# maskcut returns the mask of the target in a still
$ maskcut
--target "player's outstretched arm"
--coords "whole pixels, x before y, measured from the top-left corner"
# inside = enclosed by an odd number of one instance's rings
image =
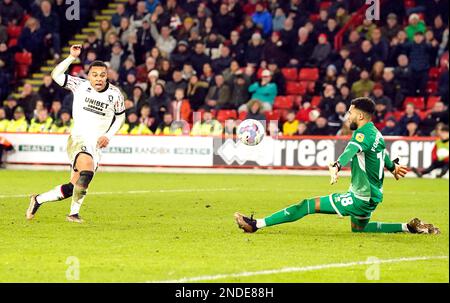
[[[337,183],[338,177],[338,173],[341,169],[341,167],[347,165],[348,163],[362,148],[359,144],[353,142],[349,142],[343,153],[339,156],[338,160],[333,163],[329,164],[330,182],[331,185]]]
[[[81,45],[73,45],[70,50],[70,55],[64,60],[57,65],[53,70],[51,74],[52,77],[55,82],[61,86],[64,86],[66,80],[66,76],[65,73],[69,67],[79,56],[81,52]]]

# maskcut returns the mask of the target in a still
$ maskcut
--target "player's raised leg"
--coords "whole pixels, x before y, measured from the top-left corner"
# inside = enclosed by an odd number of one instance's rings
[[[245,231],[243,232],[251,233],[256,232],[258,229],[266,227],[295,221],[299,220],[305,216],[311,214],[319,213],[330,214],[337,214],[329,199],[329,196],[325,196],[321,197],[316,197],[302,200],[300,203],[292,205],[277,212],[267,217],[260,219],[253,219],[253,217],[247,217],[239,213],[235,213],[235,220],[239,227]]]
[[[79,213],[80,209],[88,190],[89,185],[93,178],[94,174],[94,163],[93,159],[91,155],[83,152],[78,154],[75,161],[74,166],[74,172],[72,175],[71,183],[75,184],[74,185],[70,214],[66,217],[68,221],[73,222],[82,223],[82,219],[80,218]]]

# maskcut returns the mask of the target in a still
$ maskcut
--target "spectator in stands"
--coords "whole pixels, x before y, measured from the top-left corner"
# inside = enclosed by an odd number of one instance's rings
[[[433,26],[431,27],[434,34],[434,36],[439,43],[441,43],[443,40],[444,33],[446,29],[443,19],[441,15],[437,15],[434,19],[433,22]]]
[[[360,79],[360,75],[361,71],[360,71],[359,67],[353,64],[353,60],[351,58],[347,58],[344,62],[344,64],[343,68],[341,72],[342,75],[345,76],[348,85],[351,86],[357,81]]]
[[[435,66],[437,61],[439,46],[439,42],[435,39],[434,34],[432,30],[427,30],[425,33],[425,41],[429,46],[428,56],[429,60],[429,65],[431,66]]]
[[[144,104],[141,108],[139,114],[140,112],[139,122],[140,120],[140,130],[141,134],[151,134],[156,130],[157,126],[156,118],[152,115],[151,108],[149,104]]]
[[[341,102],[345,104],[346,108],[349,108],[351,102],[354,98],[353,94],[351,93],[351,89],[349,85],[346,83],[340,86],[339,93],[336,97],[336,103],[337,103]]]
[[[53,47],[49,50],[55,59],[59,59],[61,52],[60,24],[59,16],[54,12],[52,12],[52,6],[51,1],[45,0],[40,3],[40,11],[37,18],[40,22],[40,25],[44,36],[45,34],[45,39],[46,45],[50,45]]]
[[[373,118],[373,122],[377,129],[381,130],[385,127],[386,121],[389,116],[388,115],[387,106],[384,99],[380,99],[375,102],[375,113]]]
[[[155,135],[181,135],[183,132],[183,130],[178,123],[174,123],[173,118],[171,114],[167,112],[168,113],[165,113],[163,117],[163,121],[159,124],[155,132]]]
[[[142,27],[143,25],[143,21],[145,20],[150,21],[151,16],[147,9],[145,1],[139,1],[137,4],[136,11],[135,13],[131,15],[130,20],[131,28],[132,28],[136,30]]]
[[[134,85],[130,98],[135,106],[134,107],[137,111],[139,113],[144,105],[149,103],[147,96],[143,90],[140,86],[136,85],[135,87]]]
[[[103,53],[103,44],[97,37],[95,33],[96,32],[90,32],[87,34],[87,38],[83,45],[84,51],[83,53],[86,52],[86,54],[90,52],[94,52],[95,53],[97,57],[102,55]],[[86,64],[85,60],[87,59],[84,55],[81,59]]]
[[[152,134],[151,130],[143,123],[138,119],[138,114],[134,111],[129,111],[127,115],[127,119],[123,126],[121,128],[119,132],[119,134],[124,134],[143,135],[148,135]]]
[[[17,106],[14,110],[13,118],[8,124],[8,126],[6,130],[8,132],[26,132],[28,128],[28,124],[23,107]]]
[[[403,134],[404,136],[411,137],[421,136],[422,135],[418,128],[419,128],[418,124],[416,122],[412,121],[411,121],[407,123],[406,128],[406,133]]]
[[[112,26],[109,20],[102,20],[100,23],[100,28],[95,31],[97,32],[95,32],[98,39],[102,42],[104,46],[108,46],[110,44],[109,41],[109,36],[114,33],[117,34],[115,29]]]
[[[201,42],[197,42],[195,45],[194,51],[190,58],[190,60],[192,63],[193,67],[197,74],[197,75],[201,75],[202,73],[204,64],[209,63],[211,62],[210,57],[205,54],[205,45]]]
[[[355,55],[353,59],[353,61],[359,68],[364,69],[371,70],[374,63],[376,59],[373,52],[372,48],[372,44],[369,40],[365,40],[361,43],[361,47],[360,49]]]
[[[158,0],[146,0],[146,5],[147,11],[151,14],[155,11],[156,7],[160,4],[160,1]]]
[[[219,136],[222,134],[223,128],[221,124],[221,123],[214,119],[213,115],[210,111],[206,111],[204,112],[203,113],[203,123],[202,121],[198,121],[194,123],[191,133],[191,135],[198,136]]]
[[[286,81],[281,71],[277,62],[278,61],[272,60],[274,59],[270,59],[268,60],[267,69],[271,72],[272,76],[272,80],[274,84],[275,83],[277,87],[277,95],[285,95],[285,91]]]
[[[50,132],[55,133],[70,133],[71,130],[73,126],[73,121],[72,121],[70,112],[66,109],[62,109],[59,114],[59,118],[55,120],[54,121],[51,127]]]
[[[406,96],[412,96],[414,90],[411,82],[412,75],[412,71],[409,65],[409,61],[407,55],[400,55],[398,58],[398,66],[394,69],[395,78],[398,83],[399,88],[398,89],[398,96],[396,99],[396,103],[395,107],[400,110],[403,106],[403,101]]]
[[[249,93],[248,89],[250,84],[250,78],[245,75],[240,71],[238,71],[240,72],[233,77],[233,81],[230,86],[231,88],[231,96],[230,103],[231,107],[237,109],[239,108],[249,100]]]
[[[17,106],[17,100],[12,96],[8,96],[4,102],[3,104],[6,116],[6,117],[8,120],[12,120],[13,118],[14,111]]]
[[[255,8],[255,12],[252,16],[252,18],[257,27],[261,29],[264,36],[267,37],[270,33],[272,30],[272,17],[270,13],[266,10],[263,3],[262,2],[258,2]]]
[[[349,49],[352,56],[359,52],[361,44],[361,38],[359,34],[356,30],[354,30],[350,32],[348,39],[348,43],[344,45],[345,47]]]
[[[376,24],[374,24],[372,20],[366,18],[362,21],[364,22],[356,28],[356,30],[362,38],[367,40],[371,40],[373,30],[377,28]]]
[[[291,110],[287,113],[286,117],[286,121],[283,124],[283,135],[286,136],[291,136],[295,135],[298,130],[299,121],[296,118],[296,116],[295,111]]]
[[[115,70],[113,71],[118,72],[120,68],[123,64],[128,56],[128,55],[124,50],[122,44],[119,42],[115,42],[112,48],[110,55],[108,56],[106,61],[108,61],[110,65],[110,69]]]
[[[230,33],[234,28],[234,22],[233,18],[229,13],[228,6],[226,3],[222,3],[219,9],[219,13],[215,16],[214,21],[220,35],[221,35],[227,39],[230,37]]]
[[[287,46],[285,47],[290,50],[294,49],[294,52],[291,53],[291,58],[289,62],[290,65],[296,67],[301,68],[305,66],[305,64],[312,54],[314,46],[309,36],[309,32],[305,27],[301,27],[298,31],[298,43],[293,44],[292,40],[295,41],[295,37],[288,37],[285,39],[293,39],[288,41],[283,40],[283,44]]]
[[[145,63],[145,64],[138,65],[136,70],[137,72],[136,79],[137,77],[137,82],[141,83],[145,83],[147,80],[148,75],[152,70],[156,70],[157,67],[155,58],[154,58],[150,56],[146,58]],[[159,76],[159,71],[158,73],[158,78]]]
[[[184,90],[185,89],[179,88],[175,90],[175,99],[171,102],[170,111],[174,119],[175,120],[179,120],[190,121],[191,115],[191,107],[188,99],[185,99],[185,95]]]
[[[382,36],[382,31],[378,28],[377,28],[373,30],[371,42],[372,42],[372,52],[375,60],[379,61],[384,62],[388,59],[389,45],[388,40],[386,40],[386,38]]]
[[[383,75],[380,84],[382,85],[383,89],[384,95],[390,98],[391,102],[394,107],[397,103],[397,101],[396,101],[399,85],[395,79],[394,70],[394,68],[390,67],[385,67],[383,70]]]
[[[9,121],[6,116],[6,112],[4,108],[2,107],[0,107],[0,132],[6,132],[7,126],[8,128]]]
[[[277,7],[275,10],[274,17],[273,15],[272,21],[272,25],[273,31],[281,31],[284,27],[284,23],[286,19],[286,16],[282,8],[281,7]]]
[[[424,41],[424,34],[419,31],[414,34],[414,41],[407,45],[407,50],[410,61],[411,75],[410,81],[412,86],[416,88],[414,94],[418,96],[425,95],[426,93],[426,87],[428,79],[428,71],[430,67],[430,61],[429,57],[432,46]]]
[[[49,116],[52,120],[54,124],[60,117],[61,112],[62,108],[62,104],[61,100],[56,99],[52,101],[51,106],[49,110]]]
[[[60,92],[59,88],[53,81],[51,75],[47,74],[43,76],[43,84],[39,87],[38,94],[40,97],[44,102],[44,106],[48,109],[50,108],[53,101],[54,100],[60,98]]]
[[[0,100],[3,100],[9,93],[11,89],[10,87],[10,83],[13,78],[14,72],[14,62],[12,54],[5,43],[0,43]]]
[[[187,41],[182,40],[177,43],[177,46],[175,50],[170,54],[170,59],[171,65],[175,70],[179,69],[181,70],[183,68],[183,64],[188,61],[191,55],[190,54],[189,46],[187,42]]]
[[[386,25],[382,27],[381,32],[382,30],[382,36],[389,40],[389,41],[396,37],[398,33],[401,29],[402,28],[400,24],[398,24],[397,16],[395,13],[391,13],[387,15]]]
[[[177,42],[174,37],[171,36],[170,32],[170,28],[166,25],[161,27],[161,31],[160,33],[156,27],[155,23],[158,17],[156,13],[152,15],[151,20],[151,34],[153,38],[156,43],[156,45],[161,52],[164,57],[169,57],[173,50],[175,49]]]
[[[435,129],[437,124],[439,123],[443,123],[448,125],[449,121],[448,112],[448,108],[442,103],[444,102],[436,102],[433,107],[431,111],[423,121],[422,120],[421,127],[421,133],[426,136],[429,136],[434,129]]]
[[[49,117],[47,109],[44,108],[37,111],[37,117],[32,119],[29,127],[28,132],[33,133],[46,133],[50,131],[51,126],[53,122],[53,118]]]
[[[352,88],[351,90],[355,97],[357,97],[368,96],[372,91],[374,86],[374,82],[370,80],[369,76],[369,72],[365,69],[363,69],[360,74],[360,80],[353,83]]]
[[[245,46],[241,39],[240,35],[238,31],[235,30],[231,32],[230,37],[230,43],[228,46],[230,49],[231,55],[233,59],[237,60],[240,65],[244,64],[245,48]]]
[[[319,108],[321,113],[324,117],[328,117],[332,115],[335,111],[336,103],[336,94],[335,87],[331,84],[326,84],[323,91],[323,95],[319,104],[318,107]]]
[[[282,41],[280,39],[280,33],[278,32],[273,32],[268,41],[266,42],[263,50],[262,59],[266,61],[271,61],[275,62],[278,66],[283,66],[287,63],[288,59],[287,53],[285,52],[285,48]]]
[[[141,27],[136,31],[137,41],[135,49],[135,53],[136,63],[139,65],[143,63],[144,61],[146,52],[154,47],[155,43],[152,36],[151,35],[151,30],[150,21],[149,21],[145,19],[142,22],[142,27]]]
[[[275,98],[277,95],[277,88],[276,84],[272,82],[272,73],[268,70],[263,70],[261,80],[257,82],[255,82],[249,86],[249,91],[252,95],[251,94],[251,99],[256,99],[261,101],[263,105],[263,110],[268,111],[272,110],[272,108]]]
[[[416,123],[418,125],[420,124],[421,120],[418,114],[416,113],[414,104],[412,103],[407,103],[405,107],[405,113],[400,119],[398,124],[400,132],[403,135],[407,135],[407,124],[412,121]]]
[[[197,75],[193,75],[189,80],[186,90],[186,97],[189,99],[192,110],[197,111],[203,104],[208,91],[209,85],[207,82],[203,81],[200,80]]]
[[[339,31],[339,27],[337,22],[336,19],[332,18],[329,18],[327,21],[327,26],[325,31],[324,32],[327,36],[328,41],[334,41],[335,37]]]
[[[214,100],[217,105],[220,109],[231,109],[231,103],[230,105],[231,97],[231,89],[229,85],[225,83],[225,82],[224,78],[222,74],[217,74],[214,78],[214,85],[210,86],[210,87],[207,94],[205,99],[208,100]]]
[[[33,110],[35,109],[37,101],[39,100],[39,95],[33,91],[33,88],[31,84],[27,83],[23,85],[23,90],[18,101],[18,105],[21,106],[24,111],[27,118],[31,119],[31,118],[33,114]]]
[[[413,172],[419,177],[421,178],[422,176],[431,172],[437,168],[441,169],[440,173],[437,176],[437,178],[441,178],[448,172],[449,168],[449,129],[448,125],[444,125],[439,129],[438,134],[439,138],[436,141],[432,151],[432,163],[427,169],[420,170],[416,168],[412,168]]]
[[[44,39],[44,34],[37,19],[31,17],[27,21],[23,30],[22,31],[18,41],[18,47],[20,51],[24,52],[28,52],[32,53],[33,62],[31,67],[34,69],[40,64],[44,57],[45,52]]]
[[[260,33],[254,33],[251,37],[249,44],[246,49],[246,52],[244,61],[255,66],[259,65],[262,58],[263,53],[264,49],[264,41],[263,41]]]
[[[386,105],[386,110],[387,112],[391,112],[393,110],[392,101],[389,97],[385,96],[384,93],[383,87],[381,83],[376,83],[373,87],[373,91],[371,96],[370,96],[374,101],[376,104],[378,100],[379,101],[384,104]]]
[[[154,96],[149,98],[147,103],[149,103],[151,107],[151,111],[153,112],[157,119],[161,121],[163,118],[164,113],[169,112],[170,104],[170,98],[165,91],[165,86],[162,82],[158,82],[154,90]]]
[[[394,117],[389,117],[386,121],[385,127],[381,130],[381,134],[384,136],[397,136],[401,135],[401,130],[400,132],[398,125],[397,127],[397,122]]]
[[[122,17],[129,17],[128,13],[126,12],[125,5],[124,3],[118,3],[117,7],[116,8],[116,13],[113,14],[111,18],[111,22],[112,26],[117,27],[121,26],[120,25],[120,22]]]
[[[318,42],[313,49],[313,51],[309,60],[309,65],[315,67],[324,68],[327,60],[331,53],[332,48],[330,44],[327,39],[327,36],[324,34],[320,34],[318,38]]]
[[[174,70],[172,74],[172,80],[166,83],[166,87],[165,88],[166,92],[170,98],[174,98],[175,93],[176,89],[180,88],[184,90],[185,90],[187,86],[187,82],[183,79],[182,71],[180,70]]]
[[[220,57],[216,58],[217,59],[212,60],[211,65],[215,74],[219,74],[223,72],[226,68],[228,68],[233,60],[231,56],[230,49],[228,46],[224,45],[220,48]]]
[[[420,33],[424,34],[426,30],[426,26],[424,21],[420,19],[419,15],[415,13],[412,13],[408,18],[409,25],[405,28],[409,41],[413,41],[416,33]]]
[[[2,18],[0,15],[0,44],[6,43],[8,40],[7,28],[6,26],[2,24]]]
[[[247,113],[245,117],[245,119],[252,119],[260,121],[262,121],[267,120],[265,116],[262,112],[262,104],[259,100],[255,99],[252,99],[246,104],[242,106],[239,110],[240,111],[247,111]]]
[[[345,103],[341,102],[338,102],[335,107],[335,110],[333,114],[328,117],[328,125],[330,129],[331,134],[336,135],[339,130],[341,129],[343,124],[345,120],[345,116],[347,111],[347,107]]]
[[[332,134],[332,132],[328,126],[328,122],[327,118],[323,116],[319,116],[315,121],[314,123],[308,124],[307,129],[308,129],[307,133],[308,135],[319,136],[327,136]]]
[[[3,0],[0,4],[0,16],[2,17],[2,21],[4,25],[12,24],[17,26],[20,22],[24,14],[24,12],[22,8],[17,2],[18,1],[8,0]]]
[[[298,127],[296,133],[294,135],[298,136],[302,136],[306,134],[308,130],[307,129],[307,124],[304,122],[300,121],[298,124]]]

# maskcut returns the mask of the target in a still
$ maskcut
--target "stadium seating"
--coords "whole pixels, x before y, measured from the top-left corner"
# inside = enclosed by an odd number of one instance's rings
[[[441,97],[439,96],[431,96],[429,97],[428,98],[426,104],[426,108],[427,110],[432,109],[435,103],[440,101],[441,99]]]
[[[293,106],[294,102],[294,98],[291,94],[290,96],[277,96],[275,99],[273,108],[276,109],[291,109]]]
[[[409,103],[410,103],[414,104],[415,108],[421,110],[425,108],[425,98],[423,97],[406,97],[403,103],[403,107],[407,106],[405,105]]]
[[[237,119],[238,117],[237,112],[234,110],[219,110],[217,113],[217,119],[219,122],[223,122],[229,119]]]
[[[310,81],[317,81],[319,78],[319,69],[317,68],[301,68],[299,74],[298,78],[299,80]]]
[[[298,72],[296,68],[282,68],[281,71],[283,75],[287,82],[288,81],[297,81],[298,79]]]

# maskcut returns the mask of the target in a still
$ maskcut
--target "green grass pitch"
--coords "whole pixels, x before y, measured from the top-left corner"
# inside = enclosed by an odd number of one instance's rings
[[[95,177],[80,213],[85,220],[83,224],[65,222],[65,216],[69,210],[70,200],[46,204],[41,207],[35,219],[29,222],[24,217],[30,200],[24,195],[45,191],[67,180],[68,172],[11,171],[2,170],[0,176],[0,282],[136,282],[178,280],[185,278],[203,282],[449,282],[448,257],[449,251],[448,226],[449,211],[448,180],[417,179],[385,180],[385,200],[372,215],[374,221],[405,222],[415,216],[441,227],[442,234],[437,236],[406,234],[353,234],[350,230],[349,218],[340,219],[333,215],[318,215],[308,216],[299,221],[270,228],[248,235],[237,228],[232,214],[237,211],[261,217],[308,197],[346,191],[350,180],[342,177],[337,185],[330,186],[328,177],[240,175],[198,175],[176,174],[120,173],[99,172]],[[366,260],[373,256],[382,262],[376,266],[379,280],[368,274],[375,265],[350,263]],[[79,264],[79,280],[67,280],[74,265],[69,257],[75,257]],[[423,260],[407,261],[411,257],[427,257]],[[252,272],[244,277],[241,272]],[[291,271],[282,268],[298,268]]]

